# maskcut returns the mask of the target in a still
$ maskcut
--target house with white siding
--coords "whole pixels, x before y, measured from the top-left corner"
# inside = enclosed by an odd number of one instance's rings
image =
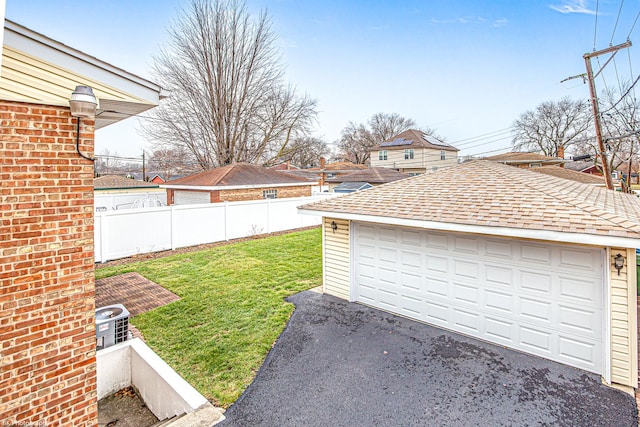
[[[638,382],[636,248],[640,247],[640,200],[637,196],[608,190],[601,187],[487,161],[481,159],[336,198],[305,205],[299,208],[301,213],[323,216],[323,292],[473,337],[601,375],[605,383],[632,393]]]
[[[395,169],[400,172],[413,175],[456,165],[458,163],[457,154],[459,150],[435,137],[418,130],[411,129],[403,132],[387,140],[372,148],[370,155],[371,167],[382,167]]]

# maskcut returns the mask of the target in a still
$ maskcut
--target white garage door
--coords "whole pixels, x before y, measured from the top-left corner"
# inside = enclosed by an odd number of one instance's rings
[[[174,199],[173,204],[178,205],[199,204],[210,203],[210,193],[203,191],[196,191],[174,190]]]
[[[556,245],[507,239],[425,231],[399,227],[356,224],[354,237],[355,257],[355,282],[353,290],[356,301],[445,328],[597,373],[603,374],[603,250],[567,245]]]

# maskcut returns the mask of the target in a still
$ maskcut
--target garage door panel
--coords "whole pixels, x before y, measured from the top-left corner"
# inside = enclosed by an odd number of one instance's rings
[[[446,235],[442,234],[428,234],[426,237],[426,246],[428,247],[440,249],[448,250],[448,239]]]
[[[444,280],[439,280],[435,278],[431,278],[427,277],[426,280],[426,284],[427,294],[437,297],[439,296],[443,297],[448,298],[449,289],[449,285],[448,281]]]
[[[518,300],[518,306],[520,315],[530,321],[535,322],[542,322],[551,325],[552,321],[552,306],[551,302],[538,300],[524,297],[520,297]]]
[[[573,300],[573,302],[590,305],[599,303],[601,299],[601,292],[597,292],[597,287],[592,278],[576,278],[561,276],[559,279],[559,285],[560,297],[561,297],[567,300]]]
[[[490,310],[493,310],[504,315],[513,315],[514,300],[514,296],[510,293],[506,293],[493,290],[485,290],[485,307]]]
[[[485,332],[486,335],[493,338],[498,342],[504,344],[513,344],[514,340],[514,335],[516,328],[512,322],[488,316],[484,320]]]
[[[480,299],[480,289],[476,286],[458,283],[453,283],[453,297],[456,301],[477,306]]]
[[[501,241],[490,240],[488,239],[485,244],[485,255],[490,258],[496,258],[506,260],[510,260],[514,258],[513,245],[509,243]]]
[[[522,326],[520,328],[520,339],[519,341],[520,347],[530,349],[535,354],[546,356],[551,356],[551,333],[542,329],[538,329]]]
[[[597,310],[583,309],[575,307],[570,307],[561,305],[559,308],[559,317],[558,322],[560,327],[572,332],[586,334],[592,336],[601,336],[601,329],[600,314]]]
[[[513,270],[510,268],[492,265],[485,265],[485,278],[486,282],[503,287],[508,288],[512,286],[513,282]]]
[[[449,269],[449,259],[446,257],[431,255],[427,256],[426,266],[427,274],[434,272],[437,273],[442,273],[447,274]]]
[[[478,334],[479,330],[480,321],[481,319],[479,314],[474,312],[457,308],[454,308],[453,311],[452,323],[455,328],[474,335]]]
[[[559,352],[560,356],[575,363],[589,364],[593,364],[596,358],[596,348],[594,344],[586,341],[581,341],[572,337],[560,336],[559,339]]]
[[[525,291],[531,291],[534,293],[548,295],[546,296],[551,297],[552,285],[552,275],[548,273],[544,273],[522,270],[520,273],[520,288]]]
[[[603,373],[603,253],[601,249],[586,249],[582,247],[476,236],[470,237],[441,232],[373,226],[362,233],[360,224],[355,225],[355,296],[358,301],[438,326],[598,373]]]
[[[479,278],[479,267],[478,262],[471,262],[457,259],[453,261],[455,275],[459,276],[473,279],[477,281]]]
[[[522,243],[521,248],[521,255],[520,260],[541,265],[552,266],[551,255],[551,249],[545,246]]]
[[[454,237],[454,252],[460,253],[471,254],[479,254],[479,244],[478,239],[472,238]]]
[[[559,250],[560,254],[559,259],[559,267],[575,270],[582,270],[588,273],[588,272],[592,271],[592,266],[598,260],[594,260],[594,255],[593,251],[588,251],[584,250],[563,248]]]

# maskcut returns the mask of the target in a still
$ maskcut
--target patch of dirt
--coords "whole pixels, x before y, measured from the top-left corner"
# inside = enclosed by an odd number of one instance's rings
[[[322,227],[319,225],[317,226],[312,226],[278,232],[257,235],[225,241],[181,248],[145,254],[141,254],[125,258],[110,261],[103,263],[96,263],[94,268],[98,269],[106,267],[124,265],[140,261],[162,258],[178,254],[195,252],[215,247],[228,245],[241,242],[288,234],[301,231],[319,228]]]

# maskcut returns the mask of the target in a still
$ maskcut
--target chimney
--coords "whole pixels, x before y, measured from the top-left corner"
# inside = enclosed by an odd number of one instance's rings
[[[323,169],[325,168],[326,163],[326,159],[323,157],[321,157],[320,160],[320,168]]]
[[[561,159],[564,159],[564,147],[563,145],[559,145],[557,151],[557,157]],[[564,167],[564,163],[562,163],[561,162],[560,167]]]

